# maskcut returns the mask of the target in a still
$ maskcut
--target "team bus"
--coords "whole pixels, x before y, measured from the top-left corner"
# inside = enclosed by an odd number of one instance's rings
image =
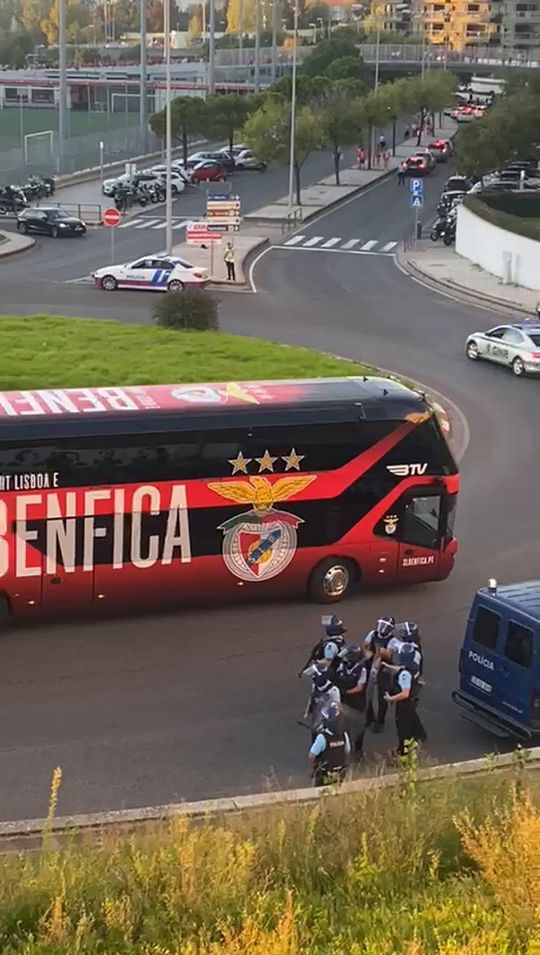
[[[459,473],[435,414],[425,397],[391,379],[353,377],[322,380],[241,382],[218,384],[57,389],[0,393],[0,596],[3,618],[25,614],[78,612],[97,604],[128,608],[171,605],[177,602],[218,600],[237,593],[271,596],[304,592],[321,603],[340,600],[355,587],[446,579],[453,566],[457,546],[453,534]]]

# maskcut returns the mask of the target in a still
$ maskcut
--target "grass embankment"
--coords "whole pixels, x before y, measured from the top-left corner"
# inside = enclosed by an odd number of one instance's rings
[[[374,372],[369,367],[333,358],[309,349],[291,348],[260,340],[211,332],[177,332],[150,326],[137,326],[105,321],[46,317],[14,318],[0,316],[0,327],[2,359],[0,363],[0,389],[33,389],[47,387],[72,387],[209,381],[342,376]]]
[[[185,821],[165,825],[137,839],[107,837],[100,846],[71,847],[58,852],[46,848],[38,855],[0,857],[0,949],[3,955],[99,955],[362,955],[536,955],[540,945],[540,815],[526,791],[526,775],[518,767],[510,780],[493,773],[481,780],[455,781],[417,786],[413,767],[404,778],[401,790],[331,798],[314,808],[289,807],[189,826]]]

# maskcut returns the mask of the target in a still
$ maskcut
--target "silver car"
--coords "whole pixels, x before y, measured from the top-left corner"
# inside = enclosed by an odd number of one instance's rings
[[[466,354],[469,359],[474,360],[486,359],[510,367],[515,375],[521,377],[527,374],[540,373],[540,321],[525,321],[524,322],[498,326],[485,332],[476,332],[469,336],[466,343]]]

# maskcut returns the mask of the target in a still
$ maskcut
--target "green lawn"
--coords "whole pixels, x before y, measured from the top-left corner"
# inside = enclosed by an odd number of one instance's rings
[[[27,318],[2,317],[0,325],[1,360],[0,367],[0,389],[18,389],[163,383],[307,377],[327,377],[374,372],[369,367],[333,358],[308,349],[291,348],[260,340],[225,334],[171,331],[155,327],[141,327],[106,321],[35,316]]]
[[[109,115],[104,112],[94,112],[71,110],[68,113],[68,123],[67,136],[75,138],[89,134],[106,133],[110,130],[115,130],[136,125],[138,121],[138,113],[120,111]],[[12,149],[20,147],[21,131],[21,118],[19,109],[14,107],[0,110],[0,151]],[[30,108],[23,108],[22,113],[23,133],[26,134],[51,130],[58,132],[58,109]]]

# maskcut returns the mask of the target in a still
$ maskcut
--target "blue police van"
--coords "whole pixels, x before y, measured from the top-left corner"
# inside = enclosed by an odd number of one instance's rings
[[[527,741],[540,733],[540,581],[531,581],[501,586],[494,580],[490,580],[488,586],[478,590],[472,604],[459,661],[459,689],[453,693],[453,699],[464,711],[464,716],[498,736],[515,738]]]

